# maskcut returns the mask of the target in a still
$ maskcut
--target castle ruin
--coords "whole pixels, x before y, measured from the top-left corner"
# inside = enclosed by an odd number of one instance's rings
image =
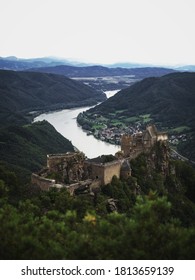
[[[136,158],[140,153],[149,151],[157,141],[168,141],[168,134],[164,132],[158,132],[154,125],[149,125],[144,132],[131,135],[123,135],[121,139],[121,152],[118,152],[113,159],[108,161],[102,160],[104,156],[88,160],[82,152],[74,152],[62,154],[53,154],[47,155],[47,167],[45,168],[37,174],[33,174],[31,179],[32,185],[38,186],[43,190],[48,190],[53,187],[59,188],[66,187],[72,195],[76,191],[74,190],[88,188],[90,192],[94,188],[95,188],[108,184],[112,181],[113,176],[120,178],[126,179],[131,176],[131,171],[130,160]]]

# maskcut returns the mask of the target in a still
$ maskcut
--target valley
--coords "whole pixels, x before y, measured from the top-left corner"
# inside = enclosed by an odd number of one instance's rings
[[[116,0],[112,1],[44,0],[1,0],[0,19],[0,192],[0,272],[1,280],[39,280],[66,280],[70,279],[81,280],[107,280],[122,279],[137,280],[145,277],[152,280],[178,280],[183,279],[194,280],[195,248],[195,76],[194,1]]]
[[[135,75],[124,75],[122,76],[116,76],[90,77],[72,77],[73,80],[77,80],[84,83],[84,84],[88,85],[97,90],[101,90],[105,92],[105,91],[116,90],[120,89],[125,88],[131,85],[139,80],[138,78],[135,78]]]
[[[195,174],[194,167],[180,157],[180,147],[193,158],[194,152],[193,136],[194,122],[194,73],[172,73],[161,77],[145,78],[134,74],[122,75],[105,73],[109,70],[94,67],[89,69],[98,72],[97,76],[81,73],[68,78],[61,74],[41,72],[0,70],[0,92],[1,96],[0,113],[0,224],[1,247],[0,255],[2,259],[125,259],[158,259],[160,254],[160,259],[189,259],[194,258],[193,240],[195,235],[194,225],[195,217],[195,194],[194,190]],[[159,131],[169,129],[169,142],[179,149],[174,154],[167,142],[167,134]],[[154,69],[142,69],[140,73],[147,75],[154,73]],[[150,123],[158,125],[157,130],[154,125],[146,127]],[[31,121],[36,117],[36,123]]]

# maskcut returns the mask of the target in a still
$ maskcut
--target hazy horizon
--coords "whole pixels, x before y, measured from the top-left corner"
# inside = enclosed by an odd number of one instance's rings
[[[194,64],[181,64],[183,63],[177,64],[169,64],[171,65],[165,64],[161,64],[136,62],[126,61],[116,61],[112,63],[98,63],[91,61],[87,61],[79,60],[72,58],[61,57],[53,56],[33,57],[25,57],[27,58],[22,57],[18,57],[14,55],[9,55],[11,56],[0,56],[0,58],[5,59],[10,59],[11,61],[11,58],[21,60],[31,60],[35,59],[37,60],[46,59],[50,59],[54,61],[67,61],[67,65],[69,63],[72,65],[77,66],[86,66],[96,66],[94,65],[107,67],[111,66],[112,67],[116,65],[116,67],[123,67],[119,65],[127,65],[126,69],[128,66],[135,65],[135,67],[161,67],[174,68],[188,66],[195,66],[195,62]]]

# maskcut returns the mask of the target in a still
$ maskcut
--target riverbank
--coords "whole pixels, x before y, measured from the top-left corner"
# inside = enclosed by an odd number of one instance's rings
[[[110,154],[114,155],[121,148],[117,145],[113,145],[102,141],[97,139],[92,135],[88,135],[81,127],[77,122],[76,118],[77,118],[78,114],[93,107],[93,106],[89,107],[85,107],[70,109],[61,110],[61,111],[45,113],[38,116],[34,119],[34,122],[46,120],[47,121],[54,126],[56,130],[66,138],[70,140],[75,147],[79,150],[85,153],[88,158],[93,158],[105,154]]]
[[[52,112],[46,112],[35,117],[33,122],[45,120],[54,126],[56,130],[66,138],[69,139],[76,148],[77,149],[85,153],[88,158],[92,158],[97,157],[101,155],[106,155],[111,154],[113,155],[120,150],[120,146],[116,144],[111,144],[96,138],[92,135],[89,135],[86,130],[85,130],[78,124],[77,120],[77,116],[81,113],[90,109],[98,104],[90,106],[81,106],[77,108],[65,109]],[[105,93],[108,98],[115,94],[120,90],[115,90],[111,91],[106,91]]]

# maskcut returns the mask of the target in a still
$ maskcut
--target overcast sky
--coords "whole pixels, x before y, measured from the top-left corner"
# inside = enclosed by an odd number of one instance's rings
[[[26,58],[34,57],[53,56],[75,59],[86,62],[101,63],[128,62],[148,63],[168,65],[175,64],[195,64],[195,0],[0,0],[0,56],[14,56]]]

